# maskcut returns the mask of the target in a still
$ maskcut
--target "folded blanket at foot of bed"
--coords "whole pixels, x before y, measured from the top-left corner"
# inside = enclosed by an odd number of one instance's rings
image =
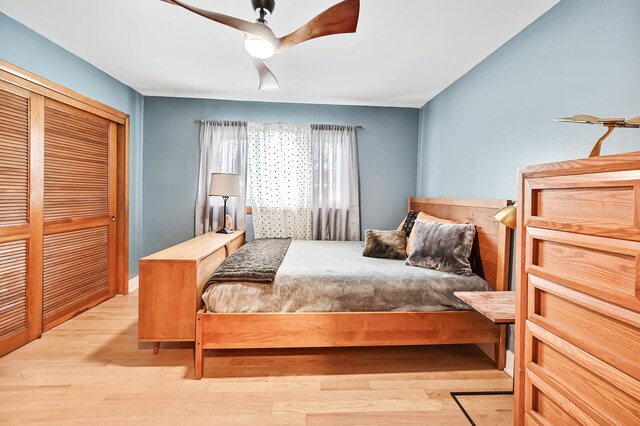
[[[223,282],[248,282],[266,284],[272,284],[275,278],[276,274],[286,254],[291,241],[290,237],[283,239],[258,239],[248,242],[224,260],[213,273],[204,287],[203,292],[211,284]]]

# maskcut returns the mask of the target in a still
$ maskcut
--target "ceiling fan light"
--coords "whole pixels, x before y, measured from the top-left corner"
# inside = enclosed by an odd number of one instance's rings
[[[267,59],[271,57],[275,54],[275,48],[272,43],[264,39],[254,35],[247,34],[245,38],[244,45],[245,49],[249,55],[259,59]]]

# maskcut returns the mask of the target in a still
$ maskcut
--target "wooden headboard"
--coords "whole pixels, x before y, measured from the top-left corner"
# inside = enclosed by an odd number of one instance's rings
[[[494,290],[502,291],[508,289],[509,266],[511,230],[493,218],[496,211],[513,203],[508,200],[478,199],[419,198],[409,198],[408,206],[409,210],[423,212],[438,217],[464,223],[476,224],[476,239],[472,256],[472,263],[475,273],[483,277]]]

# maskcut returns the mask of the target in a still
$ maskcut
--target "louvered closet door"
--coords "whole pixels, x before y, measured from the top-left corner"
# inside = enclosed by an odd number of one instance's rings
[[[95,115],[47,99],[45,104],[44,227],[43,320],[45,330],[115,294],[115,234],[116,180],[115,156],[117,128],[116,124]]]
[[[35,338],[40,334],[41,324],[41,301],[40,297],[41,279],[40,263],[36,259],[41,249],[42,228],[38,215],[42,211],[38,207],[40,191],[30,195],[29,188],[32,185],[38,186],[40,166],[32,167],[35,171],[31,173],[31,163],[37,163],[41,158],[37,139],[40,133],[37,127],[30,122],[30,109],[42,108],[42,98],[4,82],[0,82],[0,356]],[[35,232],[36,238],[30,238]]]

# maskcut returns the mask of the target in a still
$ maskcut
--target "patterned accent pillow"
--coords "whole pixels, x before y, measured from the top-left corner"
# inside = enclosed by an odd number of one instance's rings
[[[377,258],[384,258],[405,260],[406,256],[406,242],[407,240],[405,232],[400,230],[394,230],[384,231],[368,229],[365,232],[365,238],[363,256]]]
[[[397,230],[401,232],[401,230],[405,232],[407,239],[410,235],[416,219],[418,215],[418,212],[411,210],[410,210],[407,215],[406,217],[399,226]]]
[[[469,260],[476,232],[475,225],[471,224],[451,224],[429,221],[417,220],[411,234],[414,238],[412,250],[404,264],[421,267],[468,276],[473,274]]]

